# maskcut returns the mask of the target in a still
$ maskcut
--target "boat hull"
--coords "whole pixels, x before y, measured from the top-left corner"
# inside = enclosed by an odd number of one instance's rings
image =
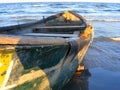
[[[46,90],[46,88],[50,89],[57,90],[61,89],[70,79],[76,70],[78,66],[82,61],[83,57],[85,53],[88,48],[89,42],[90,44],[89,40],[84,41],[79,44],[81,48],[79,48],[79,53],[78,50],[78,46],[79,38],[78,41],[70,42],[68,43],[70,44],[54,45],[48,45],[30,46],[26,45],[20,46],[22,45],[16,46],[9,46],[8,48],[8,45],[3,47],[1,47],[1,55],[11,55],[11,60],[9,64],[12,63],[12,67],[7,67],[12,69],[8,70],[6,68],[6,75],[10,75],[7,77],[6,76],[3,78],[7,78],[7,82],[6,82],[5,86],[2,86],[3,89],[14,90],[21,90],[23,89],[28,90],[32,89],[31,90],[35,89],[38,90]],[[44,88],[43,86],[44,84]],[[6,62],[7,64],[7,61]]]
[[[61,18],[55,18],[61,16],[60,15],[62,14],[57,14],[48,18],[44,20],[39,21],[35,23],[26,24],[18,26],[13,26],[0,28],[2,35],[0,35],[0,90],[52,90],[50,89],[56,90],[60,90],[71,78],[74,74],[77,69],[77,68],[81,63],[86,52],[93,38],[93,29],[90,25],[86,26],[86,23],[82,25],[80,26],[68,26],[72,24],[72,22],[68,22],[69,20],[68,16],[72,17],[71,20],[73,20],[75,24],[77,23],[78,25],[78,20],[80,20],[84,23],[84,20],[76,15],[70,12],[64,12],[62,18],[65,17],[65,20],[67,20],[65,24],[70,24],[66,26],[54,26],[55,21]],[[52,20],[54,17],[55,19],[56,20]],[[40,25],[42,27],[37,27]],[[23,34],[27,32],[29,33],[25,34]],[[42,34],[43,32],[47,34]],[[47,25],[46,27],[44,26]],[[20,27],[19,29],[17,28]],[[54,34],[49,34],[52,33]]]

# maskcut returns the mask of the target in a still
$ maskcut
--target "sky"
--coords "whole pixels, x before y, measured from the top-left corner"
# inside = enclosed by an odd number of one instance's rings
[[[0,3],[7,3],[20,2],[64,2],[62,1],[67,2],[72,2],[70,1],[74,2],[72,1],[77,2],[109,2],[116,3],[120,3],[120,0],[0,0]]]

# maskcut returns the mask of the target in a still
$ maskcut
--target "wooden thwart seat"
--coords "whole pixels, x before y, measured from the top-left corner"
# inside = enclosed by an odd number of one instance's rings
[[[36,27],[36,29],[60,29],[73,28],[84,28],[86,26],[81,25],[83,26],[48,26]]]
[[[75,25],[71,26],[45,26],[35,27],[32,29],[33,33],[47,33],[45,32],[50,33],[62,33],[63,31],[63,34],[68,33],[72,33],[76,31],[80,31],[81,32],[86,28],[85,25],[78,25],[74,26]]]
[[[40,33],[27,33],[23,35],[28,36],[32,36],[45,37],[65,37],[63,38],[72,37],[78,37],[78,34],[52,34]]]

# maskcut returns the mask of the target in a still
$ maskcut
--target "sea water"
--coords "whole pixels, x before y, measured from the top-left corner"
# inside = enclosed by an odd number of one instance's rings
[[[60,3],[54,2],[55,3],[49,2],[39,2],[35,3],[31,2],[33,3],[1,3],[0,6],[0,27],[14,25],[16,25],[24,23],[36,21],[40,19],[42,19],[43,16],[47,17],[54,14],[65,11],[66,10],[71,10],[83,16],[86,16],[88,21],[92,22],[91,24],[93,25],[95,32],[94,40],[86,54],[84,58],[84,62],[85,68],[89,70],[90,75],[84,75],[84,77],[74,76],[72,80],[69,83],[69,89],[67,86],[67,90],[120,90],[120,3],[92,3],[72,2],[58,2]]]

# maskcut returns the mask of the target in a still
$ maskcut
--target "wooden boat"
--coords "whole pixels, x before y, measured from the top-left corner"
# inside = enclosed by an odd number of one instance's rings
[[[2,27],[0,27],[0,90],[49,90],[53,89],[54,90],[58,90],[60,89],[68,82],[75,72],[77,68],[81,63],[86,52],[93,38],[93,30],[92,26],[87,24],[85,19],[81,16],[71,11],[65,11],[65,12],[54,15],[47,18],[43,18],[43,20],[36,21],[36,22],[18,25]]]

